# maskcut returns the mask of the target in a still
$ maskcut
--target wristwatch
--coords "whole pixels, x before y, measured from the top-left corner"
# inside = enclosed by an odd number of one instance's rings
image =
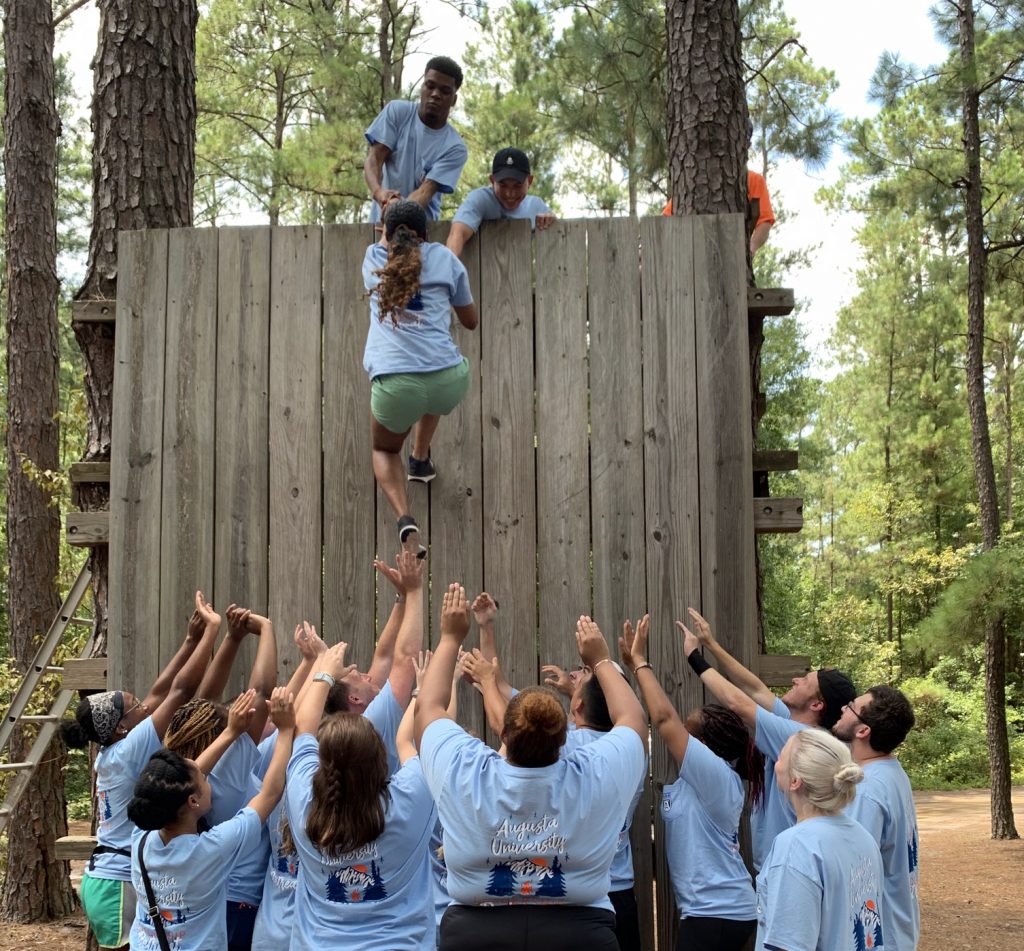
[[[336,683],[335,678],[325,671],[319,671],[313,675],[312,681],[319,681],[327,683],[329,688],[333,687]]]

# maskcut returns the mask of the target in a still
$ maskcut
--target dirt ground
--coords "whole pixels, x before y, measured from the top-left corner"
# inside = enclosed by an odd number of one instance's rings
[[[923,792],[915,795],[921,843],[921,890],[922,934],[919,951],[937,951],[948,948],[977,948],[986,951],[1020,951],[1024,933],[1024,840],[997,843],[989,838],[989,798],[987,789],[950,792]],[[0,951],[82,951],[85,944],[84,918],[77,915],[56,923],[0,926]],[[1014,803],[1018,831],[1024,832],[1024,787],[1014,788]],[[74,863],[73,877],[77,884],[82,863]],[[87,824],[79,824],[72,832],[87,835]]]

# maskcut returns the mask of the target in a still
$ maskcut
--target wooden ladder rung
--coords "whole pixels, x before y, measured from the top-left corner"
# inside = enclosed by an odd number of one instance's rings
[[[23,715],[19,718],[19,722],[28,723],[58,723],[63,718],[51,714],[27,715]]]
[[[108,544],[109,534],[109,511],[83,512],[67,512],[66,519],[66,540],[69,545],[83,547],[103,545]]]
[[[109,323],[114,321],[116,316],[116,300],[110,299],[79,300],[72,303],[72,321],[76,323]]]
[[[791,313],[795,307],[794,291],[789,288],[763,288],[749,287],[747,292],[748,300],[748,316],[785,316]]]
[[[803,529],[802,498],[786,497],[754,497],[754,525],[756,533],[796,533]]]
[[[35,764],[31,762],[16,762],[12,763],[8,763],[0,764],[0,772],[14,772],[34,768]]]

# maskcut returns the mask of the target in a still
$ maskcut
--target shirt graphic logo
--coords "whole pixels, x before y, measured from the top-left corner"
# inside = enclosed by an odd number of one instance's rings
[[[876,951],[883,948],[883,939],[880,916],[875,901],[868,899],[862,905],[854,920],[854,946],[857,951]]]
[[[326,884],[326,898],[330,901],[340,903],[373,902],[383,900],[388,897],[380,871],[376,861],[371,861],[370,865],[358,864],[342,867],[331,873]]]

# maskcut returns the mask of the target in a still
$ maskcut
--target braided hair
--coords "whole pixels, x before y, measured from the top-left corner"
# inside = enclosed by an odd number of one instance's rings
[[[188,759],[195,759],[211,744],[227,725],[226,711],[222,705],[203,699],[195,699],[183,705],[174,713],[165,735],[165,744],[166,748]]]
[[[764,799],[764,756],[756,747],[745,725],[738,715],[718,704],[708,704],[699,711],[700,726],[698,738],[713,752],[721,758],[731,763],[739,776],[748,783],[748,800],[751,807],[757,807]]]
[[[376,291],[378,299],[378,316],[381,321],[390,318],[393,326],[397,326],[411,300],[419,292],[422,261],[420,245],[427,238],[427,222],[425,210],[415,202],[407,200],[400,200],[389,203],[384,215],[385,234],[388,242],[388,260],[386,266],[373,272],[380,279]]]
[[[162,828],[174,822],[189,796],[197,791],[193,766],[178,754],[166,749],[160,749],[153,754],[136,782],[132,798],[127,805],[127,817],[142,830],[154,830]]]
[[[323,719],[317,732],[320,765],[312,781],[312,802],[306,821],[306,832],[313,846],[326,856],[336,858],[377,839],[384,832],[385,806],[388,795],[388,765],[384,744],[368,719],[356,713],[337,713]]]

